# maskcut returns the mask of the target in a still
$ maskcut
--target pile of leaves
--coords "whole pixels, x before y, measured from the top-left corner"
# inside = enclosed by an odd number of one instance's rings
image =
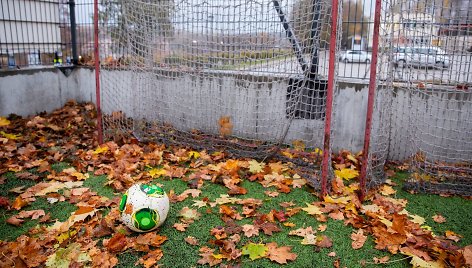
[[[271,241],[271,236],[289,228],[289,234],[301,244],[316,250],[333,247],[333,240],[325,234],[328,218],[356,228],[349,240],[353,250],[363,248],[368,236],[373,236],[376,249],[407,256],[414,267],[461,267],[472,264],[472,246],[460,248],[455,244],[461,236],[452,232],[440,236],[433,233],[422,218],[407,211],[407,200],[392,198],[394,182],[388,181],[362,204],[357,197],[360,156],[343,150],[332,158],[336,176],[332,180],[332,192],[320,201],[313,195],[313,202],[300,206],[294,202],[280,202],[280,208],[264,212],[260,209],[266,199],[247,197],[248,191],[244,186],[244,182],[258,183],[263,187],[266,198],[274,198],[300,188],[306,189],[307,181],[297,173],[292,163],[276,161],[260,162],[253,159],[234,159],[224,152],[195,151],[190,148],[168,146],[152,143],[141,143],[132,139],[120,143],[110,142],[99,144],[95,141],[96,113],[93,104],[80,104],[70,101],[60,110],[24,119],[13,115],[0,119],[0,184],[5,183],[7,172],[14,172],[17,178],[36,181],[30,188],[21,187],[11,190],[17,194],[14,200],[0,196],[0,206],[5,210],[19,212],[5,220],[11,225],[20,226],[29,220],[38,220],[38,225],[13,241],[0,241],[0,263],[5,266],[32,267],[115,267],[118,263],[117,255],[124,252],[137,252],[141,256],[136,263],[146,267],[154,267],[166,253],[161,247],[169,239],[157,231],[141,234],[133,233],[121,223],[118,209],[119,195],[112,199],[101,196],[83,185],[90,176],[106,175],[108,185],[120,194],[136,182],[160,183],[166,180],[182,180],[188,188],[178,194],[172,189],[167,190],[171,205],[191,198],[193,204],[178,211],[178,221],[171,223],[172,228],[181,233],[206,216],[199,212],[205,209],[205,214],[217,214],[224,224],[208,228],[211,240],[200,241],[189,235],[184,242],[200,248],[198,264],[225,267],[240,267],[245,260],[266,259],[279,264],[287,264],[297,259],[298,255],[290,246]],[[29,210],[29,206],[38,198],[45,198],[52,205],[59,202],[68,202],[78,207],[66,221],[55,220],[43,210]],[[315,218],[321,225],[296,228],[290,219],[297,214]],[[226,189],[226,193],[212,199],[206,196],[205,189],[208,184],[218,184]],[[51,166],[58,162],[68,163],[70,167],[56,172]],[[296,148],[282,153],[289,158],[303,149]],[[334,251],[328,254],[334,258],[333,267],[341,267]],[[387,256],[373,260],[377,263],[386,263],[390,260]],[[446,220],[440,215],[436,215],[435,222]]]

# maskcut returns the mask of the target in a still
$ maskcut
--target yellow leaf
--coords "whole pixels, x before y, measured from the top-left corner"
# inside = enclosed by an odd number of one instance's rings
[[[290,153],[286,151],[283,151],[282,154],[283,155],[291,159],[294,157],[293,154]]]
[[[381,188],[380,193],[383,195],[387,196],[393,194],[397,193],[396,192],[396,190],[392,187],[388,185],[383,185]]]
[[[425,219],[423,217],[416,215],[410,215],[412,214],[408,215],[413,219],[411,221],[420,225],[423,225],[425,223]]]
[[[69,238],[75,236],[73,235],[77,234],[77,230],[74,230],[70,231],[70,230],[67,232],[65,232],[57,236],[56,240],[57,240],[59,244],[60,244]]]
[[[192,157],[195,159],[201,158],[200,157],[200,153],[195,151],[190,151],[189,154],[189,158],[193,158]]]
[[[73,172],[73,173],[69,175],[76,177],[76,179],[80,181],[80,180],[84,180],[89,178],[89,174],[88,173],[84,174],[79,172]]]
[[[149,175],[153,178],[167,175],[167,171],[163,169],[160,169],[154,168],[148,171]]]
[[[249,171],[253,174],[254,174],[258,173],[263,172],[263,168],[265,167],[265,163],[261,162],[260,164],[259,162],[255,160],[251,160],[250,162],[249,160]]]
[[[10,121],[4,117],[0,117],[0,127],[9,125],[10,123]]]
[[[322,149],[318,148],[315,148],[314,152],[319,155],[322,156],[323,154],[323,153]]]
[[[9,134],[2,131],[0,131],[0,134],[6,138],[11,140],[15,140],[19,138],[20,136],[21,135]]]
[[[357,170],[345,168],[343,169],[334,171],[336,176],[342,179],[349,180],[355,178],[359,176],[359,172]]]
[[[377,217],[380,219],[380,222],[384,223],[386,226],[390,228],[391,226],[392,228],[393,223],[389,220],[381,216]]]
[[[357,215],[358,213],[356,207],[354,203],[351,202],[347,204],[345,208],[346,211],[350,210],[351,211],[355,214]]]
[[[107,152],[110,149],[106,146],[100,147],[100,146],[92,153],[96,155],[99,154]]]
[[[303,210],[309,214],[310,215],[321,215],[322,213],[319,207],[306,203],[307,207],[301,209]]]
[[[295,225],[295,223],[289,222],[284,222],[283,225],[287,227],[294,227]]]
[[[431,261],[426,261],[415,255],[412,255],[412,258],[410,262],[413,266],[415,268],[443,268],[444,266],[443,264],[438,261],[435,262]]]
[[[332,198],[331,196],[327,195],[324,197],[324,201],[327,203],[340,204],[348,204],[351,199],[351,197],[349,196],[345,196],[337,198]]]
[[[348,154],[347,157],[347,159],[353,162],[353,163],[357,163],[358,161],[352,154]]]
[[[294,145],[294,149],[300,151],[304,151],[306,146],[305,147],[305,143],[301,140],[294,140],[293,142],[292,140],[293,147]]]
[[[225,257],[221,254],[212,254],[212,258],[213,257],[216,259],[222,259]]]

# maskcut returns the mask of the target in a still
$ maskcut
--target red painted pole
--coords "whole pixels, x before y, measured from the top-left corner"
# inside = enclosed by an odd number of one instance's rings
[[[101,145],[103,142],[103,136],[102,115],[101,111],[100,88],[100,69],[99,46],[99,35],[98,12],[98,0],[94,0],[94,49],[95,69],[96,91],[96,96],[97,118],[98,141]]]
[[[337,32],[338,10],[338,0],[332,0],[332,21],[329,52],[329,61],[327,93],[326,108],[325,126],[323,154],[322,165],[321,195],[324,197],[327,193],[327,184],[329,172],[329,168],[331,164],[330,155],[330,140],[331,126],[332,114],[333,98],[335,75],[336,50]]]
[[[381,9],[381,0],[376,0],[375,9],[374,25],[372,58],[370,72],[370,76],[368,98],[368,105],[367,110],[365,131],[363,153],[361,169],[360,180],[360,191],[361,189],[360,198],[362,202],[365,198],[366,192],[366,182],[368,163],[369,152],[371,135],[372,121],[374,107],[376,84],[376,75],[378,55],[379,41],[379,32]]]

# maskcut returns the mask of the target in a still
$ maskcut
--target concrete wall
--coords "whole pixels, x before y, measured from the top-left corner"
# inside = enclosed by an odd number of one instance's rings
[[[230,116],[233,124],[233,135],[241,137],[277,141],[287,132],[285,143],[295,140],[303,140],[309,147],[322,147],[324,121],[315,119],[287,119],[286,110],[288,79],[281,77],[257,75],[245,75],[230,73],[186,73],[166,71],[157,71],[153,73],[102,70],[102,107],[105,115],[119,110],[128,117],[149,121],[156,120],[169,123],[182,130],[198,129],[212,133],[219,133],[218,120],[223,116]],[[472,131],[472,98],[471,93],[448,89],[420,90],[398,84],[393,90],[380,87],[376,99],[371,152],[394,159],[402,159],[420,151],[426,152],[434,159],[470,160],[472,155],[472,140],[469,136]],[[0,117],[13,113],[25,116],[44,111],[48,112],[60,107],[69,99],[95,102],[95,88],[94,71],[84,68],[77,68],[68,77],[57,69],[47,69],[24,71],[15,71],[0,73]],[[335,95],[332,142],[334,150],[347,149],[355,152],[362,150],[364,134],[368,84],[356,82],[339,82]]]
[[[63,106],[67,100],[72,99],[79,101],[95,101],[95,84],[94,73],[91,69],[80,68],[74,69],[68,77],[56,68],[43,68],[37,69],[8,71],[0,72],[0,116],[5,116],[12,113],[24,116],[36,114],[44,111],[49,112]]]

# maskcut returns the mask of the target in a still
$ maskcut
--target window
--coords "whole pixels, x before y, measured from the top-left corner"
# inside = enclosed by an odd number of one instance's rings
[[[301,78],[291,78],[289,81],[289,85],[287,89],[286,100],[286,118],[301,119],[314,119],[323,120],[325,117],[325,106],[326,100],[327,80],[310,80],[306,81],[302,76]]]

